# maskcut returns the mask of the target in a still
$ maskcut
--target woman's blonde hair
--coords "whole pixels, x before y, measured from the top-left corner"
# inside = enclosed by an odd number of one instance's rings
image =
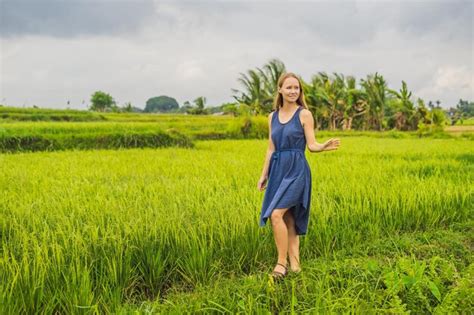
[[[290,77],[296,78],[299,84],[300,92],[298,99],[296,101],[296,103],[308,110],[308,106],[306,104],[303,90],[302,86],[301,81],[295,74],[291,72],[286,72],[288,73],[284,73],[278,78],[277,88],[273,103],[273,110],[277,110],[283,106],[283,99],[282,94],[278,92],[278,88],[281,88],[285,80]]]

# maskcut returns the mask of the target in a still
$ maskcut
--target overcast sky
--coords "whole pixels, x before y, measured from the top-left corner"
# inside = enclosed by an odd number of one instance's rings
[[[205,96],[210,107],[233,101],[231,88],[242,89],[237,81],[239,73],[262,66],[274,57],[284,62],[288,71],[295,72],[308,81],[318,72],[337,73],[363,78],[368,74],[378,72],[384,76],[390,88],[399,90],[403,79],[415,96],[428,100],[440,100],[443,107],[455,106],[459,99],[474,100],[473,1],[226,1],[94,0],[0,0],[0,27],[1,49],[0,72],[0,103],[12,106],[34,106],[53,108],[69,108],[86,109],[93,91],[101,90],[111,94],[119,106],[130,101],[133,106],[144,108],[147,98],[162,95],[174,97],[180,105],[199,96]]]

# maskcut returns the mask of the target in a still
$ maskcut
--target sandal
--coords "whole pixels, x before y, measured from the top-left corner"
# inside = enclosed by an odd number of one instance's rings
[[[283,273],[277,271],[273,271],[271,275],[272,275],[272,276],[275,280],[278,279],[284,278],[288,273],[288,269],[287,266],[284,265],[280,263],[277,263],[277,265],[279,265],[285,268],[285,272]]]

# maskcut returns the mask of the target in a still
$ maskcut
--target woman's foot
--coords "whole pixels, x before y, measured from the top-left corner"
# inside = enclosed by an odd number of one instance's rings
[[[290,270],[295,273],[297,273],[301,272],[301,268],[299,263],[299,259],[295,257],[290,257]]]
[[[291,270],[292,272],[297,273],[301,272],[301,268],[300,267],[296,268],[293,268],[292,266]]]
[[[288,268],[287,268],[286,264],[277,263],[272,273],[273,278],[276,279],[282,278],[286,276],[288,272]]]

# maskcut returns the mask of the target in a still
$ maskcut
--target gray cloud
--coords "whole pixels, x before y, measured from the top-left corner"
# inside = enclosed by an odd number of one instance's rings
[[[30,0],[2,0],[0,5],[1,11],[0,16],[1,37],[17,37],[27,35],[40,35],[66,38],[93,35],[115,35],[135,32],[154,15],[154,4],[152,0],[104,1],[75,0],[71,1],[57,0],[44,0],[40,1]]]
[[[103,89],[112,94],[120,104],[129,101],[142,108],[149,97],[164,94],[174,97],[181,103],[205,95],[210,106],[232,100],[231,88],[240,88],[237,80],[239,73],[262,65],[272,58],[278,58],[285,62],[287,69],[302,75],[304,80],[321,71],[342,73],[360,78],[377,71],[385,77],[391,88],[399,89],[403,79],[415,95],[427,100],[441,99],[443,106],[453,106],[460,97],[474,99],[473,64],[472,11],[473,3],[464,1],[448,2],[376,2],[360,1],[314,2],[308,1],[264,2],[182,2],[156,1],[142,16],[145,23],[124,25],[122,30],[103,27],[73,27],[64,20],[55,20],[66,29],[61,36],[44,28],[41,32],[13,31],[13,25],[9,37],[2,40],[0,88],[0,102],[5,99],[7,104],[63,107],[69,98],[73,107],[83,107],[82,100],[88,100],[94,90]],[[116,21],[141,15],[130,9],[128,13],[116,17]],[[85,14],[79,14],[85,20]]]
[[[443,31],[443,28],[448,27],[451,32],[456,31],[452,35],[458,36],[467,39],[472,40],[473,6],[473,1],[455,1],[435,1],[431,2],[423,1],[417,1],[400,4],[398,14],[394,15],[392,21],[397,24],[397,28],[403,32],[410,33],[415,36],[421,35],[435,31]],[[456,28],[450,27],[451,26],[456,26]]]
[[[473,2],[464,0],[444,1],[382,1],[375,2],[355,1],[193,1],[125,0],[71,0],[2,0],[1,4],[1,36],[6,37],[13,37],[25,35],[38,35],[68,38],[77,36],[104,35],[115,36],[138,32],[146,23],[155,22],[159,32],[163,34],[176,31],[225,30],[231,34],[249,32],[254,36],[262,37],[273,36],[289,36],[285,33],[277,34],[283,27],[292,27],[295,32],[307,32],[329,43],[337,43],[341,45],[360,45],[372,39],[378,31],[388,28],[395,28],[409,36],[420,36],[436,31],[446,34],[446,38],[459,37],[472,40],[472,24]],[[450,25],[456,26],[455,34],[451,32]]]

